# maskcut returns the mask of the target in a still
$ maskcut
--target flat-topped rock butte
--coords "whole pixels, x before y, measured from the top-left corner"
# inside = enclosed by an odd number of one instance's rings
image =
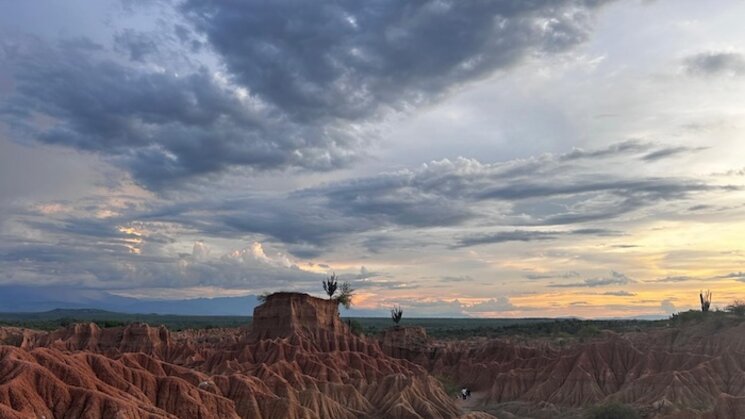
[[[336,302],[296,293],[276,293],[255,310],[252,327],[233,329],[190,330],[179,332],[142,324],[103,329],[93,324],[78,324],[51,332],[0,327],[0,418],[454,418],[581,417],[582,408],[615,400],[633,406],[646,418],[740,418],[745,416],[745,322],[714,329],[705,325],[663,328],[623,334],[605,332],[595,340],[558,347],[545,342],[519,343],[506,339],[437,342],[429,338],[423,328],[393,327],[378,337],[356,336],[339,317]],[[470,387],[477,397],[464,404],[440,380]]]
[[[321,336],[342,336],[350,334],[346,324],[340,319],[338,305],[335,301],[322,299],[299,293],[281,292],[270,295],[265,303],[255,308],[253,317],[252,334],[257,339],[269,339],[279,337],[289,337],[295,335],[303,336],[311,339]]]

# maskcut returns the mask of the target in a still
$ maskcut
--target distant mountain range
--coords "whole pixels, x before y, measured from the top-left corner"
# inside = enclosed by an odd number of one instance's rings
[[[42,312],[57,309],[96,309],[127,313],[144,313],[190,315],[226,315],[251,316],[255,306],[259,304],[257,297],[253,295],[234,297],[225,297],[167,300],[150,300],[118,296],[104,291],[72,288],[66,287],[0,286],[0,312]]]
[[[248,295],[244,296],[166,300],[160,299],[143,299],[119,296],[105,291],[68,287],[50,286],[39,287],[15,285],[0,286],[0,313],[25,312],[44,312],[57,309],[95,309],[123,313],[188,315],[204,316],[202,315],[252,316],[254,308],[260,303],[256,295]],[[388,310],[346,310],[342,308],[342,315],[365,317],[388,317]]]

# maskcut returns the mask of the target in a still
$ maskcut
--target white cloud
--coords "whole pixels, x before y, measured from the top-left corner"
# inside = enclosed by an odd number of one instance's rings
[[[672,314],[676,312],[677,310],[675,305],[672,300],[673,299],[665,299],[660,302],[660,307],[664,314]]]

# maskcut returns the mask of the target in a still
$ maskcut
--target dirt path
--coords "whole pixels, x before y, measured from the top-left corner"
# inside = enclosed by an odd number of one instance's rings
[[[478,411],[482,410],[478,407],[481,405],[481,400],[485,395],[481,392],[472,392],[471,397],[465,400],[459,397],[457,402],[458,406],[465,412]]]

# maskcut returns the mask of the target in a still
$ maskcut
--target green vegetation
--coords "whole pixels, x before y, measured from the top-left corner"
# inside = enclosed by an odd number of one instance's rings
[[[675,313],[670,318],[670,323],[674,325],[679,326],[690,324],[703,324],[713,330],[719,330],[726,327],[741,323],[745,314],[745,301],[735,300],[723,310],[716,309],[715,311],[710,311],[706,305],[707,301],[710,304],[711,293],[707,291],[700,294],[702,301],[702,311],[696,310],[691,310]]]
[[[641,419],[640,415],[630,406],[615,402],[594,407],[587,414],[587,419]]]
[[[341,287],[339,294],[335,298],[338,304],[343,305],[346,309],[350,309],[352,303],[352,299],[355,291],[351,286],[350,282],[344,282]]]
[[[741,322],[743,317],[745,317],[745,301],[739,300],[735,300],[730,304],[726,306],[724,310],[717,309],[714,311],[710,311],[712,293],[709,290],[700,292],[699,296],[701,304],[701,310],[692,310],[684,311],[672,314],[670,318],[670,322],[675,325],[681,325],[691,323],[703,323],[717,330],[729,325]]]
[[[712,295],[711,291],[707,290],[705,292],[703,291],[700,292],[700,297],[701,311],[705,313],[709,311],[711,304]]]
[[[337,278],[335,273],[332,273],[326,280],[322,281],[322,283],[324,290],[329,297],[329,299],[333,298],[333,297],[336,292],[338,284]]]
[[[642,320],[593,320],[537,318],[507,318],[497,319],[475,318],[407,318],[407,325],[423,327],[433,339],[458,340],[480,337],[489,338],[507,337],[556,339],[559,344],[567,343],[574,339],[585,340],[600,336],[603,330],[619,332],[639,331],[651,327],[680,326],[692,323],[704,323],[714,330],[742,322],[745,315],[745,301],[737,300],[723,309],[706,312],[691,310],[673,314],[669,319],[652,321]],[[0,313],[0,326],[11,326],[45,330],[51,330],[77,323],[93,322],[104,328],[121,326],[138,322],[157,326],[162,324],[172,330],[245,327],[251,324],[251,316],[198,316],[119,313],[93,309],[58,309],[52,311],[36,313]],[[377,318],[361,317],[345,318],[353,332],[375,335],[389,328],[399,314],[400,307],[394,307],[389,318]],[[335,294],[339,295],[337,286]]]
[[[364,332],[364,328],[360,322],[356,320],[351,319],[347,319],[346,321],[352,333],[357,336],[361,336]]]
[[[129,314],[90,309],[80,309],[72,310],[59,309],[51,311],[38,313],[0,313],[0,325],[30,328],[41,330],[54,330],[61,327],[65,327],[75,323],[86,323],[93,322],[103,328],[122,326],[133,323],[147,323],[154,326],[163,325],[174,331],[189,329],[207,329],[211,328],[248,326],[251,322],[251,317],[231,316],[192,316],[145,314]]]
[[[347,310],[351,307],[354,290],[349,282],[345,282],[341,284],[341,288],[338,287],[338,279],[335,273],[333,273],[325,280],[322,283],[324,290],[329,297],[329,299],[334,299],[337,303],[343,305]],[[338,296],[336,293],[338,289],[339,291]]]
[[[589,338],[597,335],[603,330],[627,331],[661,324],[658,322],[627,320],[591,320],[532,318],[516,319],[429,318],[428,318],[407,318],[407,325],[424,327],[429,335],[436,339],[466,339],[476,337],[504,337],[508,336],[574,338]],[[147,323],[154,326],[163,325],[172,330],[244,327],[251,325],[251,317],[233,316],[196,316],[118,313],[100,310],[81,309],[83,310],[55,310],[39,313],[0,313],[0,325],[22,327],[44,330],[51,330],[77,323],[93,322],[102,327],[115,327],[137,322]],[[391,318],[355,318],[345,318],[354,333],[363,333],[367,335],[375,335],[390,327]]]
[[[740,300],[736,300],[731,304],[729,305],[724,309],[728,312],[740,317],[745,316],[745,301]]]
[[[601,332],[600,328],[596,325],[592,324],[588,324],[581,327],[577,332],[577,336],[582,340],[590,339],[599,336]]]
[[[705,319],[706,313],[701,311],[695,310],[689,310],[672,314],[670,319],[673,323],[678,324],[701,321]],[[716,316],[719,312],[713,312]]]

